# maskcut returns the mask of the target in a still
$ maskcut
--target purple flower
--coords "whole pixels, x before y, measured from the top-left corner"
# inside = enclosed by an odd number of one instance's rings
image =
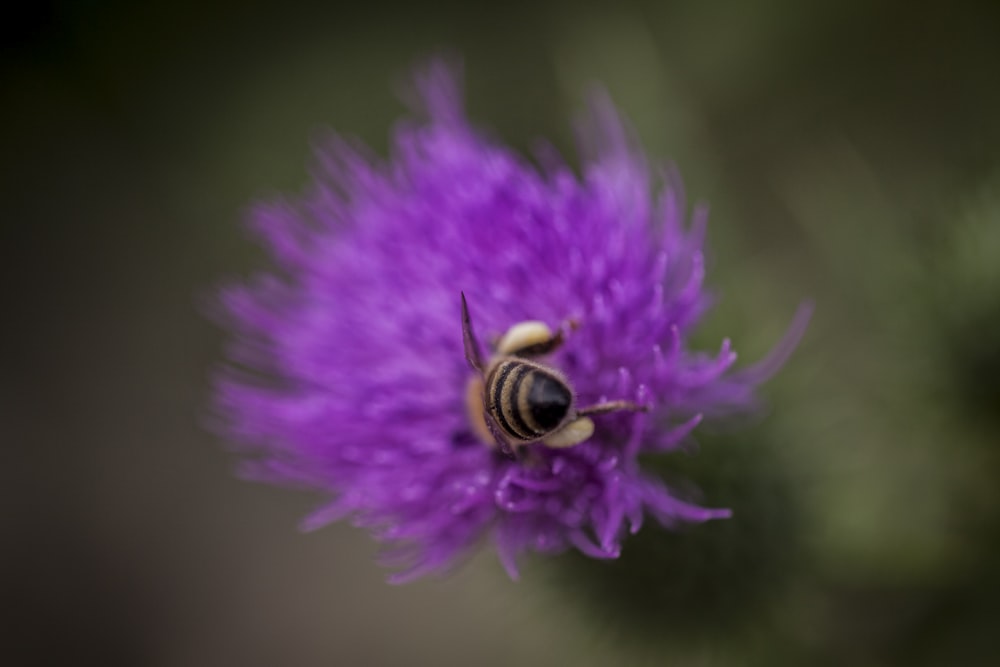
[[[598,95],[580,132],[585,161],[581,178],[546,149],[537,166],[470,126],[464,115],[455,72],[435,62],[416,75],[417,106],[426,120],[403,122],[392,139],[392,158],[384,163],[358,147],[336,139],[317,150],[319,166],[312,189],[302,198],[262,206],[253,213],[252,227],[272,256],[276,269],[221,294],[227,323],[236,333],[216,394],[229,436],[245,445],[247,476],[319,490],[330,499],[303,522],[307,530],[347,517],[388,545],[384,563],[401,570],[391,578],[399,583],[450,567],[483,537],[492,537],[504,568],[516,579],[518,554],[531,550],[550,554],[574,548],[594,558],[616,558],[625,534],[637,532],[648,515],[664,526],[729,517],[729,509],[706,509],[687,502],[640,468],[638,455],[672,450],[682,444],[703,418],[752,407],[754,387],[779,368],[803,332],[809,313],[801,309],[784,341],[759,365],[733,372],[736,357],[727,339],[713,356],[688,350],[687,335],[708,307],[702,250],[706,210],[696,208],[689,225],[677,178],[652,171],[608,101]],[[460,292],[466,294],[474,328],[485,343],[522,320],[542,320],[554,330],[573,320],[562,346],[543,363],[560,370],[573,386],[579,405],[622,399],[650,407],[648,412],[616,412],[593,416],[594,435],[576,446],[555,449],[538,442],[519,447],[517,459],[507,458],[477,430],[466,404],[467,387],[474,377],[464,356]]]

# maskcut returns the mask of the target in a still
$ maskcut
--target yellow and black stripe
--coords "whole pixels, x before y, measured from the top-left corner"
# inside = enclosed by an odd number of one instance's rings
[[[534,441],[550,433],[562,424],[572,405],[572,393],[565,381],[546,367],[523,359],[504,358],[492,366],[488,371],[485,384],[485,393],[487,409],[499,427],[513,439],[523,441]]]

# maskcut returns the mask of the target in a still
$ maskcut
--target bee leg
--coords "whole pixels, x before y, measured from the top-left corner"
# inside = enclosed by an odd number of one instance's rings
[[[577,418],[571,421],[554,433],[546,437],[543,442],[546,446],[554,448],[563,448],[570,447],[583,442],[590,438],[593,434],[595,426],[593,421],[587,415],[593,415],[619,411],[625,411],[644,412],[649,410],[649,406],[626,401],[611,401],[581,409],[576,412]]]
[[[592,436],[595,428],[592,420],[587,417],[580,417],[571,421],[554,433],[548,436],[543,440],[543,444],[549,447],[556,448],[567,448],[582,443]]]
[[[646,412],[650,409],[648,405],[643,405],[628,401],[614,401],[606,402],[580,409],[576,413],[581,416],[601,414],[619,411]]]

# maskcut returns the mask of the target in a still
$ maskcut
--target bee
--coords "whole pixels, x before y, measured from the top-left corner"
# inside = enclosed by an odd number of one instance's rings
[[[466,405],[474,431],[486,442],[495,442],[506,456],[514,458],[514,447],[539,442],[551,448],[567,448],[581,443],[592,437],[595,423],[588,416],[618,411],[646,411],[649,407],[626,401],[610,401],[582,408],[576,407],[576,396],[568,379],[560,371],[536,360],[553,352],[564,343],[566,325],[554,333],[544,322],[529,321],[516,324],[497,340],[492,358],[484,365],[478,342],[473,332],[466,299],[462,292],[462,320],[464,349],[467,362],[476,374],[467,386]]]

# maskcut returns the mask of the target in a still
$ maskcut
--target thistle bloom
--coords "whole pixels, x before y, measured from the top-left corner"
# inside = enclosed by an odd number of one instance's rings
[[[803,309],[768,360],[734,373],[735,356],[728,339],[714,356],[690,351],[685,338],[710,304],[702,285],[705,209],[696,209],[689,225],[676,178],[656,178],[608,101],[598,95],[581,130],[584,167],[580,178],[548,149],[537,167],[472,127],[465,118],[455,72],[435,62],[414,77],[419,120],[403,123],[392,138],[392,158],[385,163],[338,139],[319,149],[314,188],[300,199],[261,206],[252,214],[253,229],[274,258],[275,270],[222,292],[227,324],[237,333],[229,351],[231,363],[217,382],[217,401],[229,436],[246,447],[245,474],[256,479],[317,489],[329,499],[303,522],[307,530],[347,517],[388,545],[383,560],[398,571],[391,580],[404,581],[448,568],[483,537],[491,536],[503,566],[516,579],[518,554],[531,550],[550,554],[574,548],[593,558],[616,558],[625,534],[638,532],[646,515],[666,526],[729,517],[729,510],[696,507],[641,470],[638,456],[678,448],[703,418],[752,407],[754,388],[778,368],[802,334],[808,315]],[[472,373],[463,354],[460,291],[466,294],[475,328],[485,340],[524,320],[542,320],[555,329],[571,319],[577,326],[547,362],[568,377],[581,404],[627,399],[650,407],[648,412],[621,412],[595,416],[596,432],[584,443],[562,450],[531,443],[512,461],[478,435],[464,400]]]

